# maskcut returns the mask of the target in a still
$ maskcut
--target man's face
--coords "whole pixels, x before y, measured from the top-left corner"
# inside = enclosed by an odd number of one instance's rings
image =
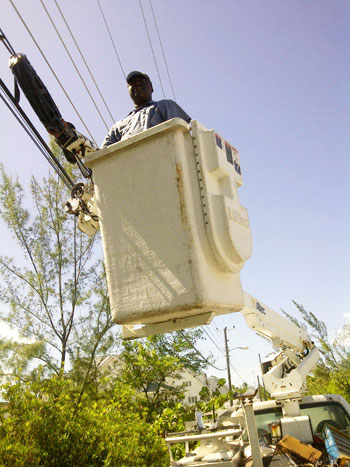
[[[151,100],[153,91],[152,84],[145,78],[141,76],[134,76],[128,84],[128,91],[131,98],[134,102],[136,107],[139,107],[145,104]]]

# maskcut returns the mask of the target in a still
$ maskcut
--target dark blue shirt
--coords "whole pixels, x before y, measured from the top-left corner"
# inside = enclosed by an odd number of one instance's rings
[[[178,104],[171,100],[162,100],[160,101],[151,101],[146,104],[145,105],[130,112],[128,116],[114,124],[106,135],[101,147],[106,147],[119,141],[123,140],[170,119],[175,118],[180,118],[189,123],[191,119]]]

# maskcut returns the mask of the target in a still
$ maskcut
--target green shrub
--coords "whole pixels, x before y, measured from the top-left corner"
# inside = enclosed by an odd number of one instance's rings
[[[20,383],[7,388],[8,409],[5,409],[0,421],[0,465],[33,466],[45,466],[76,467],[83,466],[162,467],[167,466],[169,462],[165,444],[153,425],[146,423],[141,407],[139,407],[134,393],[127,386],[117,385],[113,393],[94,401],[85,394],[77,407],[78,395],[67,380],[52,379],[41,383],[24,384]]]

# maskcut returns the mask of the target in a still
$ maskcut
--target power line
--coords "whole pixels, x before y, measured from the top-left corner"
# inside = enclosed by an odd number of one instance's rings
[[[230,362],[230,366],[231,368],[241,380],[245,383],[247,383],[247,382],[239,373],[233,366]]]
[[[221,349],[221,338],[219,337],[217,337],[217,329],[213,321],[209,324],[208,328],[208,332],[209,330],[214,339],[218,344]]]
[[[158,27],[151,0],[149,0],[149,3],[151,10],[157,33],[160,44],[161,49],[165,65],[169,81],[174,99],[175,102],[176,100],[174,90],[167,62],[163,46]]]
[[[5,35],[2,29],[0,29],[0,39],[3,43],[6,48],[10,54],[15,54],[15,51]]]
[[[221,317],[220,317],[224,325],[224,327],[230,328],[231,327],[230,325],[229,319],[227,322],[227,314],[223,314],[225,315],[221,315]],[[234,324],[232,327],[235,327]]]
[[[124,78],[126,78],[126,75],[123,68],[119,55],[109,28],[101,5],[99,0],[97,0],[98,5],[101,13],[107,30],[113,46],[115,53],[121,69]]]
[[[212,342],[218,349],[221,353],[223,353],[224,356],[224,353],[220,347],[216,344],[212,338],[208,333],[206,329],[205,330],[204,326],[201,326],[201,328],[206,334]]]
[[[206,333],[209,338],[222,354],[225,355],[224,351],[217,345],[207,332],[203,325],[201,327],[205,333]],[[232,369],[243,382],[247,382],[246,381],[233,366],[230,362],[230,366]],[[209,331],[209,328],[208,329]]]
[[[225,371],[225,369],[222,369],[218,368],[208,361],[196,348],[191,341],[187,337],[183,331],[179,331],[180,333],[191,346],[196,352],[196,353],[200,355],[203,360],[209,365],[213,367],[215,369],[219,371]]]
[[[110,116],[113,122],[115,122],[115,120],[108,106],[92,73],[87,63],[77,42],[68,24],[64,15],[57,2],[57,0],[54,0],[57,8],[58,9],[65,24],[72,38],[83,61],[98,92]]]
[[[52,152],[32,123],[23,110],[18,104],[2,80],[0,78],[0,90],[4,92],[5,98],[0,92],[0,97],[11,112],[46,159],[68,188],[71,190],[74,185],[74,183],[66,171]],[[5,99],[6,96],[7,102]]]
[[[12,6],[23,24],[31,38],[35,44],[45,61],[49,68],[53,74],[56,80],[64,93],[72,106],[78,117],[82,123],[90,137],[95,143],[97,146],[97,144],[92,135],[81,116],[62,84],[47,59],[30,30],[23,18],[16,7],[13,1],[14,0],[9,0]]]
[[[231,381],[230,368],[234,371],[241,380],[246,383],[246,382],[244,379],[233,366],[230,361],[229,351],[230,353],[230,351],[228,347],[227,328],[226,326],[223,330],[225,339],[225,351],[227,367],[228,378],[229,384],[230,389],[231,387]]]
[[[41,3],[48,17],[58,36],[64,48],[74,67],[80,79],[96,109],[102,120],[107,130],[109,129],[109,127],[103,117],[95,101],[82,76],[71,55],[65,43],[49,13],[47,9],[44,4],[43,0],[40,0]]]
[[[208,327],[207,328],[208,331],[212,336],[214,340],[220,348],[221,350],[222,346],[221,348],[222,341],[221,343],[220,336],[219,338],[216,336],[215,329],[212,328],[213,324],[214,323],[210,323]]]
[[[155,65],[160,83],[163,95],[164,99],[165,98],[165,94],[162,81],[161,78],[157,62],[152,44],[148,28],[142,5],[141,0],[139,0],[139,4],[141,11],[143,19],[147,34],[149,43],[152,53]]]

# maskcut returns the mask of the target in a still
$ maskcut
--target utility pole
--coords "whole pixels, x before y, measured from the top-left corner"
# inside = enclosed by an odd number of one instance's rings
[[[227,374],[227,381],[229,389],[230,397],[230,406],[234,406],[233,405],[232,384],[231,379],[230,363],[229,352],[236,349],[247,350],[249,346],[240,346],[229,349],[228,344],[227,331],[227,327],[226,327],[222,330],[224,331],[225,347],[226,360]],[[232,327],[235,328],[235,326]]]
[[[264,396],[263,400],[266,400],[266,390],[263,377],[262,376],[262,380],[264,391]],[[259,358],[260,368],[261,370],[261,357],[259,352],[258,356]]]
[[[228,346],[227,331],[227,327],[224,328],[225,347],[226,357],[227,373],[228,379],[228,383],[230,394],[230,406],[233,406],[232,388],[231,377],[230,367],[229,352]]]
[[[258,386],[259,394],[260,401],[264,400],[262,398],[262,387],[261,389],[259,374],[257,377]]]

